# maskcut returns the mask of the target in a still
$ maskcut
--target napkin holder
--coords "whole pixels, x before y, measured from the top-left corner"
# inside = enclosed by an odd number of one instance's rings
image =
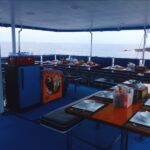
[[[113,102],[114,106],[119,107],[127,108],[132,105],[133,101],[133,98],[134,92],[133,88],[129,87],[128,86],[128,91],[126,91],[119,93],[115,91],[117,90],[114,90],[113,98]]]

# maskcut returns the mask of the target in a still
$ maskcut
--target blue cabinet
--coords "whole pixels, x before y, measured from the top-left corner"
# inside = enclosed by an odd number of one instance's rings
[[[6,81],[6,95],[7,107],[14,110],[22,110],[33,106],[40,103],[41,97],[41,90],[40,71],[40,66],[34,65],[32,66],[17,66],[19,67],[13,66],[7,66],[6,69],[6,77],[5,75]]]

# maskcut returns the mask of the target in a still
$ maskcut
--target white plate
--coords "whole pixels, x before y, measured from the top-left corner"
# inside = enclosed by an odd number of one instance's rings
[[[92,108],[96,106],[96,102],[93,100],[87,99],[83,101],[85,102],[84,103],[85,107],[89,107]]]
[[[150,123],[150,112],[146,111],[142,112],[140,112],[139,115],[139,119],[144,122]]]
[[[94,96],[100,97],[109,98],[109,99],[113,99],[113,92],[109,91],[100,91],[99,93]]]
[[[131,84],[131,82],[127,81],[122,82],[125,84]]]

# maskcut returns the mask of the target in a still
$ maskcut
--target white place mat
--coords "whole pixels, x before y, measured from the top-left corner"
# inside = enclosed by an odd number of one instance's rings
[[[94,96],[106,98],[113,99],[113,92],[112,91],[108,91],[104,90],[105,91],[101,91]]]
[[[125,81],[122,83],[127,84],[132,84],[128,81]]]
[[[150,122],[145,122],[141,119],[140,118],[140,113],[142,112],[137,112],[130,120],[131,122],[140,124],[146,126],[150,127]],[[149,111],[149,113],[150,113],[150,112]]]
[[[136,75],[140,76],[144,76],[144,73],[139,73]]]
[[[144,105],[150,106],[150,99],[148,99],[145,103]]]
[[[100,82],[103,82],[107,80],[104,78],[99,78],[94,81]]]
[[[83,101],[80,102],[72,106],[72,107],[80,109],[89,111],[94,112],[100,108],[104,106],[104,104],[102,103],[97,102],[93,100],[89,100],[92,102],[90,103],[86,103],[84,99]]]
[[[127,81],[122,82],[125,84],[132,84],[136,83],[136,80],[133,80],[131,79]]]

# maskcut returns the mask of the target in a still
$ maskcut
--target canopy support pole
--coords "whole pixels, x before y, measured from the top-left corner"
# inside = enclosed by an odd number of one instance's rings
[[[3,81],[2,76],[2,72],[1,59],[1,45],[0,48],[0,113],[1,115],[4,111],[4,104],[3,91],[3,83],[2,85]]]
[[[145,56],[145,52],[146,40],[147,37],[146,28],[144,28],[144,41],[143,45],[142,58],[142,66],[144,66],[145,60],[144,61]]]
[[[22,52],[21,51],[20,48],[21,50],[20,46],[21,48],[20,43],[20,36],[22,29],[22,25],[20,29],[18,32],[18,53]]]
[[[56,62],[57,58],[56,53],[54,56],[54,59]]]
[[[16,52],[16,40],[15,27],[15,0],[11,0],[10,3],[11,7],[10,5],[11,9],[11,15],[10,13],[11,19],[11,26],[12,40],[12,51],[14,55]]]
[[[93,34],[94,33],[90,32],[91,37],[90,40],[91,38],[90,45],[90,50],[89,63],[91,60],[93,48]]]

